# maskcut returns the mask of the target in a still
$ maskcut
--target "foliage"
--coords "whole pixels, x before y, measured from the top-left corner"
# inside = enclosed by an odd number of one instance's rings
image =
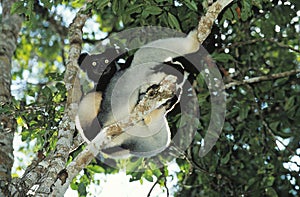
[[[201,112],[201,125],[190,149],[186,151],[186,157],[177,159],[180,170],[177,174],[179,189],[175,196],[237,196],[241,195],[254,196],[297,196],[300,192],[299,173],[300,137],[297,133],[300,129],[300,81],[298,75],[250,84],[235,86],[227,90],[227,113],[223,131],[215,147],[204,157],[198,157],[200,142],[210,120],[209,94],[200,85],[196,88]],[[16,117],[22,130],[22,141],[37,139],[36,149],[42,149],[47,153],[55,146],[57,126],[63,114],[66,92],[61,81],[63,76],[65,52],[68,48],[66,33],[67,24],[63,16],[58,10],[63,8],[76,12],[86,1],[79,0],[74,2],[41,0],[38,5],[35,0],[24,0],[14,4],[12,12],[27,16],[27,22],[22,29],[15,55],[15,65],[13,69],[13,83],[24,96],[16,96],[15,105],[8,109],[1,108],[7,112],[17,110]],[[299,33],[300,5],[298,0],[283,1],[273,0],[241,0],[233,3],[223,12],[204,45],[214,58],[223,74],[225,82],[240,81],[245,79],[289,71],[300,67]],[[111,33],[138,26],[151,25],[168,27],[186,32],[196,27],[199,19],[206,11],[208,5],[206,0],[184,0],[176,1],[168,0],[132,1],[122,0],[87,1],[88,10],[99,25],[102,32]],[[87,195],[86,186],[90,184],[94,173],[115,173],[115,170],[93,161],[71,185],[82,196]],[[133,180],[144,180],[153,181],[153,176],[160,178],[168,175],[167,167],[157,171],[150,168],[144,172],[130,173]],[[85,32],[85,37],[94,44],[97,32]],[[299,170],[287,169],[286,164],[297,157],[298,161],[294,163]],[[164,179],[160,179],[159,185],[163,186]],[[198,76],[198,84],[204,84]],[[141,163],[133,163],[132,168]],[[35,78],[31,83],[29,78]]]

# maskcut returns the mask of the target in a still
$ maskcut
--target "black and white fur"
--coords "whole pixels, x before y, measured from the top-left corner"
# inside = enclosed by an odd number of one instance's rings
[[[197,39],[197,32],[192,30],[187,37],[177,37],[157,40],[149,43],[139,49],[135,54],[129,68],[116,72],[113,67],[107,69],[113,73],[112,79],[104,81],[105,85],[86,95],[81,101],[76,119],[76,127],[83,135],[86,141],[89,142],[95,137],[102,128],[124,119],[129,115],[137,104],[142,94],[154,85],[158,85],[164,77],[169,74],[159,67],[166,66],[162,63],[167,62],[171,59],[198,51],[200,46]],[[169,145],[171,136],[169,127],[165,116],[167,109],[162,104],[145,117],[143,122],[139,125],[135,125],[112,140],[111,144],[108,145],[106,153],[113,158],[126,157],[132,155],[140,157],[147,157],[155,155],[161,152]],[[80,66],[94,82],[98,82],[91,73],[91,69],[89,65],[98,65],[94,63],[87,65],[81,60]],[[110,76],[110,72],[107,73],[100,69],[101,77]],[[110,62],[109,66],[114,67],[112,60],[105,61],[105,54],[99,54],[104,57],[104,62]],[[87,62],[91,62],[94,56],[88,56]],[[100,79],[99,83],[104,82]]]

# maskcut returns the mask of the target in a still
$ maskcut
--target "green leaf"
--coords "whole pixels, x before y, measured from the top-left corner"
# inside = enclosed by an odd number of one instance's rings
[[[197,5],[195,1],[185,0],[184,3],[188,8],[194,11],[198,11],[198,9]]]
[[[44,95],[47,99],[52,98],[52,93],[51,89],[47,86],[45,86],[41,91],[41,92],[43,95],[43,97]]]
[[[232,20],[230,20],[234,23],[237,23],[235,22],[239,21],[240,17],[237,11],[236,10],[241,7],[235,3],[230,7],[231,12],[233,16]]]
[[[285,104],[284,108],[285,110],[289,110],[291,108],[295,105],[295,97],[293,96],[289,98],[288,99]]]
[[[126,171],[128,172],[132,172],[137,170],[142,164],[143,162],[143,158],[140,158],[134,162],[130,162],[126,167]]]
[[[281,86],[288,82],[289,80],[289,78],[287,77],[283,78],[282,78],[275,80],[274,85],[275,86]]]
[[[267,187],[265,190],[266,197],[267,196],[274,197],[278,197],[277,192],[275,191],[276,190],[271,187]]]
[[[143,180],[141,178],[143,174],[143,172],[132,172],[130,173],[131,177],[129,181],[132,182],[138,180]],[[129,174],[128,172],[127,174]]]
[[[231,151],[230,151],[224,156],[226,157],[221,158],[221,163],[223,164],[227,164],[229,162],[231,155]]]
[[[162,15],[158,16],[161,18],[161,23],[167,25],[168,25],[168,17],[166,12],[163,12]]]
[[[178,21],[176,17],[172,14],[169,12],[168,15],[168,23],[172,28],[176,28],[176,29],[180,30],[180,26]]]
[[[223,128],[225,131],[233,131],[234,129],[230,123],[229,122],[225,122]]]
[[[86,187],[84,183],[82,182],[80,182],[78,186],[78,192],[80,196],[86,196],[87,194]]]
[[[113,0],[112,3],[112,9],[113,13],[117,15],[120,10],[120,1],[118,0]]]
[[[151,170],[147,169],[144,173],[143,176],[147,181],[152,182],[153,182],[153,174]]]
[[[269,81],[263,81],[265,82],[261,82],[260,85],[260,86],[257,87],[263,92],[263,93],[268,92],[273,88],[273,82]]]
[[[277,122],[273,122],[269,124],[270,128],[274,131],[276,131],[280,123],[279,121]]]
[[[21,139],[22,141],[26,141],[30,136],[30,132],[28,130],[26,131],[22,131],[21,135]]]
[[[34,1],[33,0],[29,0],[26,7],[27,8],[25,12],[26,15],[30,17],[31,17],[33,13]]]
[[[243,131],[245,129],[245,125],[246,125],[245,121],[242,122],[235,127],[235,131]]]
[[[247,184],[246,187],[246,191],[248,191],[252,189],[253,187],[257,187],[255,186],[259,183],[258,182],[257,178],[254,177],[249,179]]]
[[[153,170],[152,171],[153,175],[157,177],[157,178],[161,176],[162,174],[162,173],[159,169],[155,169]]]
[[[273,185],[275,178],[276,177],[270,176],[266,177],[264,177],[263,180],[263,184],[262,182],[263,185],[271,187]]]
[[[71,189],[76,190],[78,189],[78,185],[74,182],[73,181],[70,185]],[[75,180],[75,179],[74,178],[74,180]]]
[[[230,60],[234,60],[234,59],[230,54],[226,54],[224,53],[218,54],[214,53],[213,55],[212,53],[212,58],[216,61],[226,63]]]
[[[108,6],[108,5],[110,1],[111,0],[103,0],[99,1],[94,1],[97,8],[97,9],[102,10],[107,6]]]
[[[135,13],[141,13],[142,9],[141,6],[143,5],[132,5],[126,9],[124,13],[124,15],[129,15]]]
[[[151,15],[158,15],[162,13],[162,9],[156,6],[148,6],[144,9],[144,13],[145,12]]]
[[[55,87],[57,88],[59,92],[65,92],[66,90],[65,85],[63,83],[59,82],[57,83],[56,83]]]
[[[24,2],[22,1],[18,1],[14,3],[11,8],[11,14],[21,14],[26,12],[26,8],[24,6]]]
[[[78,0],[76,1],[71,1],[71,3],[72,7],[77,8],[78,8],[82,7],[85,3],[85,2]],[[92,3],[88,2],[90,3],[86,3],[86,10],[84,11],[90,10],[92,6]],[[86,13],[88,13],[87,11]]]
[[[244,105],[243,103],[241,107],[240,105],[239,116],[240,120],[243,120],[247,118],[250,108],[245,102]]]
[[[51,9],[51,8],[53,4],[51,2],[53,1],[45,0],[41,0],[41,1],[44,5],[44,7],[48,8],[46,9]]]
[[[250,2],[247,0],[243,0],[242,3],[243,6],[241,10],[241,18],[244,22],[245,21],[251,16],[251,8],[252,10],[251,2]]]
[[[225,22],[223,21],[226,20],[232,21],[234,18],[234,16],[232,12],[232,9],[227,9],[224,13],[222,17],[221,23]]]
[[[260,9],[263,9],[262,5],[262,1],[260,0],[252,0],[252,5],[255,6]]]
[[[98,165],[89,165],[88,164],[87,169],[93,171],[95,173],[104,173],[105,171],[105,169]]]

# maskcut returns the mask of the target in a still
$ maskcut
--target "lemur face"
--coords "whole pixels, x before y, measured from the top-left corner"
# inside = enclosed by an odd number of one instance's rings
[[[78,59],[78,63],[80,67],[83,71],[87,73],[88,78],[98,85],[96,86],[97,91],[103,91],[106,87],[106,82],[108,83],[109,81],[116,72],[117,71],[116,62],[117,58],[121,55],[122,55],[119,50],[113,47],[109,48],[107,48],[103,53],[95,54],[82,53]]]

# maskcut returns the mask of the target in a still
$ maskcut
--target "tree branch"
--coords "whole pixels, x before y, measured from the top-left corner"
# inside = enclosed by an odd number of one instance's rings
[[[41,179],[41,184],[37,192],[48,196],[50,192],[53,194],[53,190],[56,188],[51,188],[57,179],[58,175],[65,167],[69,153],[72,147],[73,142],[73,138],[75,130],[74,120],[77,112],[78,106],[81,96],[80,85],[80,81],[78,76],[79,68],[77,64],[77,60],[80,54],[82,41],[82,29],[89,15],[83,14],[84,8],[77,13],[77,14],[69,28],[69,33],[70,47],[64,81],[67,89],[67,102],[65,108],[65,113],[62,121],[59,126],[58,136],[58,140],[56,145],[56,149],[52,157],[50,157],[49,164],[51,166],[43,176]]]
[[[272,38],[258,38],[256,39],[249,40],[238,42],[236,42],[229,45],[223,47],[217,50],[219,52],[223,51],[226,48],[232,48],[239,47],[241,46],[254,44],[258,42],[263,42],[265,41],[273,43],[279,46],[279,47],[288,49],[295,52],[300,53],[300,50],[292,47],[288,45],[278,42],[276,39]]]
[[[280,140],[277,137],[273,132],[271,128],[270,128],[268,123],[264,120],[263,121],[263,125],[266,129],[269,134],[271,135],[272,139],[272,140],[277,147],[279,148],[276,142],[277,142],[277,141],[291,153],[291,155],[297,155],[296,152],[286,145]]]
[[[29,194],[29,193],[41,196],[47,196],[51,193],[52,189],[51,187],[56,180],[58,175],[65,167],[69,153],[73,143],[73,137],[75,130],[74,118],[76,113],[81,96],[80,85],[78,76],[79,70],[77,63],[81,48],[82,38],[82,28],[89,16],[85,14],[82,14],[82,10],[79,10],[69,29],[70,45],[69,55],[66,69],[64,82],[67,89],[67,94],[68,96],[65,108],[65,114],[59,126],[58,134],[58,138],[55,151],[47,156],[46,158],[36,158],[31,165],[27,167],[26,172],[21,179],[20,179],[15,183],[18,187],[18,192],[14,191],[15,193]]]
[[[198,29],[197,27],[198,33],[198,40],[201,45],[207,37],[208,37],[211,32],[211,30],[215,20],[216,20],[218,16],[225,7],[230,4],[233,0],[218,0],[209,7],[207,12],[200,20],[198,24]]]
[[[237,81],[226,84],[225,87],[227,89],[232,88],[230,87],[246,84],[257,83],[263,81],[271,80],[275,79],[282,78],[298,74],[299,72],[300,74],[300,69],[296,69],[294,70],[288,71],[280,73],[273,74],[271,75],[255,77],[248,79],[246,79],[242,81]]]
[[[164,176],[164,174],[160,175],[150,189],[147,195],[147,197],[150,197],[152,192],[155,187]],[[169,196],[168,193],[167,196]]]

